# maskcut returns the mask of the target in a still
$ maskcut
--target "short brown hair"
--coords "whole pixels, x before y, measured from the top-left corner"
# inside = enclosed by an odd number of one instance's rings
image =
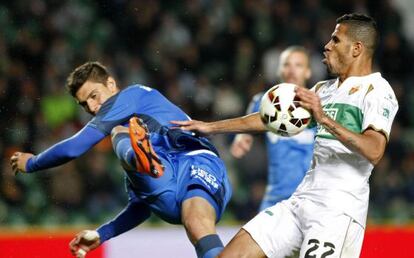
[[[76,97],[76,94],[80,87],[87,81],[97,82],[106,85],[108,77],[110,76],[108,71],[106,67],[100,63],[95,61],[93,62],[88,62],[83,64],[79,66],[71,72],[67,79],[66,83],[66,87],[73,97]]]
[[[379,35],[377,27],[375,20],[371,17],[364,14],[353,13],[351,14],[346,14],[338,18],[336,21],[337,24],[344,24],[348,25],[348,29],[347,33],[350,38],[355,41],[361,41],[367,49],[371,55],[373,55],[378,44],[379,39]]]

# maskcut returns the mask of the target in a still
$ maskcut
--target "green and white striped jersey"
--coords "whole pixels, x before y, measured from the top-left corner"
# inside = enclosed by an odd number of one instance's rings
[[[333,209],[339,209],[352,217],[363,226],[365,226],[369,199],[369,187],[368,182],[373,166],[365,157],[351,150],[344,145],[325,129],[321,125],[317,125],[317,130],[312,165],[302,182],[298,187],[294,195],[300,198],[307,198]],[[370,128],[383,133],[388,140],[392,123],[398,109],[398,103],[390,85],[378,72],[365,76],[348,78],[338,87],[339,79],[319,82],[312,88],[320,97],[322,106],[326,114],[350,131],[361,133]]]

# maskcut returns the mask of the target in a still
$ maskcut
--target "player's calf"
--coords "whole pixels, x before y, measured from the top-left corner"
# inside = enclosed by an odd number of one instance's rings
[[[115,126],[111,131],[111,139],[113,148],[115,153],[121,162],[122,166],[125,170],[137,170],[136,163],[136,159],[135,154],[131,146],[130,142],[129,131],[127,127],[121,126]]]

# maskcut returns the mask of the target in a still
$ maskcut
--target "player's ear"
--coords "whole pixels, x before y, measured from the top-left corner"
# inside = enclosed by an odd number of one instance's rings
[[[114,93],[115,93],[119,91],[118,87],[117,87],[115,79],[113,77],[109,76],[107,80],[107,86],[113,94]]]
[[[352,48],[352,56],[355,57],[359,56],[362,52],[364,48],[364,46],[362,42],[361,41],[357,41],[353,43]]]

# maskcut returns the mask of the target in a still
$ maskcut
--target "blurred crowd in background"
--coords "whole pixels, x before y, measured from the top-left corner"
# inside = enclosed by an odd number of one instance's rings
[[[17,150],[38,153],[54,143],[75,133],[90,119],[64,89],[66,77],[73,68],[89,60],[99,60],[112,71],[121,87],[137,83],[158,89],[172,101],[198,120],[214,120],[242,115],[251,96],[279,82],[276,73],[280,51],[292,44],[305,46],[310,51],[313,74],[309,87],[317,81],[329,78],[321,61],[323,49],[334,28],[336,18],[345,13],[354,12],[366,13],[376,18],[381,34],[381,42],[376,55],[375,66],[391,84],[399,100],[400,109],[394,124],[386,154],[371,176],[371,195],[369,223],[409,223],[414,217],[414,88],[410,86],[414,80],[412,35],[408,33],[404,9],[391,0],[295,0],[186,0],[182,1],[128,0],[73,0],[69,1],[47,0],[16,0],[0,3],[0,178],[0,225],[18,226],[27,225],[51,226],[73,224],[100,223],[119,212],[126,203],[122,172],[109,141],[104,141],[78,160],[59,167],[29,175],[12,175],[9,163],[10,155]],[[266,183],[266,153],[259,135],[253,150],[244,158],[238,161],[231,157],[228,150],[233,136],[212,136],[227,166],[235,190],[224,220],[244,222],[256,214]]]

